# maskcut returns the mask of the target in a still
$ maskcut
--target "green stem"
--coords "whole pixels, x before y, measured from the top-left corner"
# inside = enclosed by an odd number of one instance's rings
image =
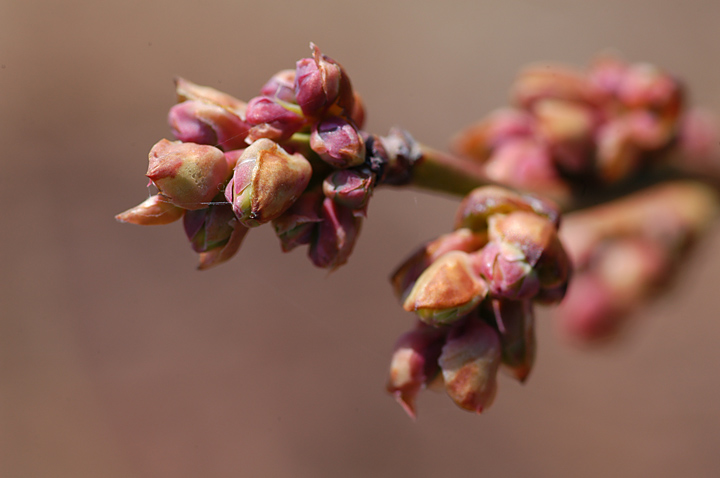
[[[468,160],[459,158],[420,144],[422,157],[414,164],[411,185],[430,190],[444,192],[459,196],[463,196],[478,187],[494,183],[486,177],[481,164]]]

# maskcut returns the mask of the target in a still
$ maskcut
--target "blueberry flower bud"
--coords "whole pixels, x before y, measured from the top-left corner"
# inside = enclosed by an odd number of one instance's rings
[[[163,225],[171,223],[181,218],[185,212],[185,210],[169,202],[169,200],[163,196],[159,195],[153,195],[139,205],[115,216],[116,220],[122,222],[140,225]]]
[[[492,300],[492,307],[498,327],[502,351],[502,365],[515,378],[521,382],[526,380],[534,364],[536,353],[535,323],[532,302],[528,301]]]
[[[340,204],[354,210],[363,210],[366,206],[373,191],[374,187],[374,175],[367,170],[359,169],[343,169],[330,174],[323,182],[323,191],[325,195]]]
[[[274,98],[263,96],[252,98],[248,104],[246,112],[246,120],[251,126],[248,136],[248,141],[252,142],[262,138],[266,138],[275,141],[282,141],[288,139],[303,127],[305,120],[301,115],[300,110],[296,111],[297,107]]]
[[[225,198],[231,203],[236,216],[245,227],[254,227],[277,218],[293,204],[306,188],[312,174],[312,166],[301,154],[290,155],[276,143],[268,139],[259,139],[248,147],[239,158],[232,177],[225,190]]]
[[[310,243],[318,223],[322,221],[320,214],[320,210],[323,198],[323,193],[318,189],[304,192],[290,208],[277,218],[273,220],[276,234],[280,240],[283,252],[288,252],[298,246]]]
[[[297,103],[294,90],[295,72],[294,70],[282,70],[274,75],[260,90],[262,96],[273,97],[283,102],[290,103]]]
[[[322,221],[318,226],[316,236],[313,240],[308,255],[315,266],[322,268],[334,269],[346,263],[353,249],[360,230],[362,219],[354,215],[352,210],[336,203],[331,199],[325,198],[322,204],[321,215]]]
[[[202,209],[209,203],[218,192],[229,175],[228,165],[223,152],[212,146],[202,145],[177,141],[173,142],[163,139],[153,146],[149,154],[149,167],[146,175],[158,189],[159,193],[175,205],[187,209]]]
[[[475,189],[464,198],[458,209],[455,222],[455,228],[468,228],[476,232],[487,232],[489,218],[496,214],[507,214],[518,210],[533,212],[546,217],[557,226],[560,215],[557,206],[550,201],[527,195],[521,195],[505,188],[494,186],[484,186]]]
[[[349,78],[341,66],[330,58],[322,54],[318,48],[311,42],[311,48],[313,52],[313,58],[305,58],[296,63],[295,92],[297,102],[306,116],[315,117],[319,116],[336,104],[340,108],[340,112],[350,115],[353,111],[354,105],[354,97]]]
[[[452,331],[442,349],[439,361],[447,393],[459,407],[474,412],[481,413],[491,405],[495,397],[497,389],[497,373],[501,360],[501,344],[497,332],[486,323],[480,320],[469,320]]]
[[[199,259],[198,270],[204,270],[213,267],[226,261],[233,257],[239,249],[249,229],[240,224],[236,219],[229,221],[229,226],[233,229],[227,241],[223,245],[208,250],[199,254]]]
[[[221,246],[227,243],[234,229],[230,223],[236,218],[229,203],[224,202],[219,204],[213,204],[206,208],[187,212],[183,219],[183,224],[186,235],[191,242],[191,246],[195,252],[204,252]]]
[[[231,111],[239,117],[243,117],[246,107],[246,103],[237,99],[232,96],[207,86],[201,86],[179,77],[175,78],[176,91],[179,103],[190,100],[197,100],[222,107]]]
[[[446,330],[419,323],[416,328],[402,335],[398,340],[395,345],[390,368],[390,375],[386,389],[392,394],[410,417],[416,418],[415,400],[420,391],[437,376],[440,371],[438,361],[444,341]]]
[[[487,294],[487,286],[481,277],[473,270],[469,255],[459,251],[451,251],[442,256],[420,275],[404,302],[403,307],[406,311],[414,312],[425,322],[431,325],[440,325],[455,322],[476,307]]]
[[[490,218],[489,236],[490,242],[502,244],[501,249],[504,257],[511,261],[515,260],[515,251],[525,257],[523,262],[527,263],[537,275],[541,288],[556,288],[566,283],[569,279],[571,267],[570,261],[558,237],[556,228],[549,220],[535,214],[522,211],[518,211],[504,216],[499,215]]]
[[[489,242],[482,250],[473,255],[473,264],[477,270],[488,283],[491,296],[505,298],[513,300],[524,300],[533,298],[540,291],[540,284],[535,270],[527,261],[525,256],[521,250],[513,245],[501,242]]]
[[[171,108],[168,117],[168,121],[175,137],[184,142],[191,142],[201,144],[214,145],[223,150],[231,150],[246,147],[245,139],[248,133],[249,125],[238,116],[229,110],[217,105],[195,100],[190,100],[178,104]]]
[[[365,147],[363,139],[354,125],[342,118],[335,116],[323,120],[318,123],[314,124],[310,138],[310,146],[324,161],[337,168],[346,168],[361,165],[365,160]]]
[[[451,233],[443,235],[436,239],[425,244],[404,261],[392,274],[391,281],[396,297],[404,302],[412,287],[423,272],[440,257],[451,251],[474,252],[487,243],[487,234],[477,234],[468,229],[460,229]]]

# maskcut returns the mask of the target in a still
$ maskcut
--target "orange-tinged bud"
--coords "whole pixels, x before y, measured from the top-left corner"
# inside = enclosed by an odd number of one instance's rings
[[[392,274],[391,281],[396,297],[404,302],[412,287],[423,272],[440,257],[451,251],[473,252],[485,245],[487,241],[487,235],[475,233],[469,229],[463,228],[442,236],[422,246],[402,263]]]
[[[212,146],[177,141],[173,142],[163,139],[153,146],[149,154],[149,167],[146,175],[158,189],[160,193],[177,206],[187,209],[200,209],[206,207],[216,194],[220,191],[222,184],[226,181],[229,174],[228,164],[222,151]]]
[[[487,285],[477,273],[473,270],[469,254],[458,251],[452,251],[443,255],[421,274],[404,302],[403,306],[406,311],[415,311],[424,322],[432,325],[449,324],[461,318],[477,306],[487,293]]]
[[[254,227],[277,218],[293,204],[306,188],[312,174],[312,166],[300,153],[291,155],[276,143],[264,138],[256,141],[246,149],[238,160],[233,175],[225,191],[226,200],[231,203],[236,215],[242,224],[248,227]]]
[[[459,407],[474,412],[481,413],[492,404],[497,390],[497,373],[501,360],[501,344],[497,332],[485,322],[476,319],[468,321],[452,331],[443,347],[439,361],[447,393]]]
[[[116,220],[122,222],[140,225],[163,225],[171,223],[181,218],[186,210],[171,203],[164,197],[160,195],[153,195],[139,205],[115,216]]]

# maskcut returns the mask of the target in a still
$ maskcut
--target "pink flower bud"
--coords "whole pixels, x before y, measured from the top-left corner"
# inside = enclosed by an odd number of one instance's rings
[[[160,194],[164,196],[175,205],[187,209],[203,209],[221,189],[229,174],[228,164],[222,152],[215,147],[177,141],[173,142],[163,139],[153,146],[149,154],[149,167],[146,175],[158,189]]]
[[[248,147],[239,158],[232,177],[225,190],[226,199],[231,203],[235,214],[245,227],[254,227],[277,218],[293,204],[306,188],[312,174],[312,166],[301,154],[290,155],[276,143],[268,139],[259,139]]]
[[[294,88],[295,76],[295,70],[282,70],[274,75],[260,90],[262,96],[273,97],[283,102],[290,103],[297,103],[296,101]]]
[[[535,214],[522,211],[518,211],[504,216],[494,216],[490,218],[489,237],[490,241],[509,246],[511,250],[516,250],[524,256],[524,260],[535,272],[542,288],[556,289],[566,283],[569,279],[571,267],[570,261],[557,235],[557,231],[554,225],[546,219]],[[502,254],[509,258],[515,256]]]
[[[176,138],[184,142],[191,142],[201,144],[214,145],[223,150],[231,150],[246,147],[245,141],[250,127],[242,119],[229,110],[214,104],[194,100],[190,100],[176,105],[170,109],[168,121]]]
[[[491,296],[504,298],[512,300],[526,300],[531,299],[540,291],[540,285],[537,274],[520,249],[510,244],[499,242],[489,242],[482,250],[472,255],[475,268],[487,282]]]
[[[447,393],[459,407],[474,412],[481,413],[491,405],[495,397],[497,389],[497,373],[501,360],[501,345],[497,332],[485,322],[475,319],[454,328],[443,347],[439,360]]]
[[[246,103],[237,99],[232,96],[210,87],[201,86],[179,77],[176,77],[175,83],[178,102],[182,102],[190,100],[197,100],[222,107],[231,111],[236,115],[242,118],[246,107]]]
[[[171,223],[181,218],[186,210],[170,203],[168,199],[160,195],[154,195],[145,200],[143,203],[115,216],[116,220],[122,222],[140,225],[163,225]]]
[[[246,122],[252,126],[248,134],[248,141],[253,142],[261,138],[266,138],[275,141],[281,141],[289,139],[292,135],[301,129],[305,123],[305,119],[295,110],[298,106],[292,107],[291,103],[282,103],[278,100],[274,98],[263,96],[252,98],[248,104],[246,112]]]
[[[493,111],[488,118],[470,126],[455,137],[453,141],[453,150],[458,154],[471,157],[483,162],[488,159],[493,149],[510,140],[534,137],[536,131],[535,118],[529,113],[520,109],[506,108]]]
[[[322,204],[323,196],[321,190],[316,189],[304,192],[292,206],[280,216],[273,220],[276,234],[280,240],[283,252],[288,252],[298,246],[302,245],[309,244],[316,229],[317,224],[322,221],[320,214],[320,209]]]
[[[366,207],[374,188],[374,175],[367,170],[349,169],[343,169],[335,172],[329,175],[323,182],[323,191],[325,195],[340,204],[354,210],[362,210]]]
[[[354,107],[354,97],[349,78],[341,66],[335,61],[321,53],[317,46],[311,43],[311,48],[313,52],[313,59],[305,58],[296,63],[295,91],[297,102],[306,116],[317,117],[321,115],[336,104],[345,115],[352,114]]]
[[[346,263],[353,249],[359,233],[362,220],[354,215],[352,210],[336,203],[328,198],[324,198],[322,205],[321,214],[322,222],[318,225],[317,234],[312,243],[308,255],[315,266],[322,268],[334,269]]]
[[[229,224],[233,229],[232,233],[227,241],[224,245],[199,253],[199,259],[198,270],[204,270],[213,267],[226,261],[233,257],[239,249],[249,229],[240,224],[236,219],[232,219]]]
[[[458,320],[471,311],[484,299],[487,293],[487,286],[480,276],[473,270],[469,254],[458,251],[452,251],[443,255],[420,275],[404,302],[403,307],[406,311],[414,312],[425,322],[432,325],[439,325],[452,323]]]
[[[225,245],[228,241],[234,229],[230,223],[236,218],[229,203],[223,203],[219,204],[214,204],[204,209],[187,211],[183,219],[183,224],[185,232],[195,252],[205,252]]]
[[[314,124],[310,138],[310,146],[324,161],[337,168],[346,168],[361,165],[365,159],[365,146],[363,140],[355,126],[343,118],[337,117],[331,117]]]
[[[529,191],[543,194],[553,197],[562,197],[568,194],[567,187],[559,176],[557,169],[548,147],[535,140],[527,139],[517,139],[505,143],[494,150],[491,156],[485,164],[485,171],[489,178],[499,183]]]
[[[658,112],[663,118],[674,119],[678,117],[682,108],[682,89],[679,83],[669,75],[665,73],[655,66],[648,64],[634,64],[629,67],[621,83],[618,87],[618,97],[623,104],[630,108],[636,108],[648,109]]]
[[[447,330],[419,323],[416,328],[402,335],[395,344],[390,369],[390,375],[386,389],[392,394],[410,417],[416,418],[415,399],[421,390],[438,375],[439,371],[438,359],[440,355]]]

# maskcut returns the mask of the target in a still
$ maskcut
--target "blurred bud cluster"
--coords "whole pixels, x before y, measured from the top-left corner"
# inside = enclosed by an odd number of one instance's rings
[[[260,95],[246,103],[213,88],[200,86],[181,78],[175,80],[178,103],[169,110],[168,122],[177,141],[161,140],[150,150],[147,176],[159,192],[141,204],[116,216],[119,221],[143,225],[160,225],[183,219],[184,228],[192,247],[199,255],[199,268],[204,269],[225,261],[236,253],[249,229],[271,222],[285,252],[301,245],[309,245],[309,257],[316,266],[332,269],[344,264],[352,252],[374,188],[380,183],[397,184],[407,182],[411,167],[419,156],[419,148],[407,133],[395,129],[385,138],[362,131],[365,115],[364,106],[343,67],[311,44],[313,56],[298,61],[294,70],[283,70],[272,77],[260,90]]]
[[[690,248],[716,217],[718,210],[718,197],[710,186],[688,180],[669,182],[652,187],[625,198],[600,206],[566,215],[560,235],[574,264],[575,273],[566,298],[556,312],[559,327],[566,336],[579,343],[593,343],[615,337],[636,310],[650,299],[669,289]]]
[[[461,408],[480,413],[491,404],[495,395],[497,370],[502,366],[516,379],[524,381],[530,372],[535,356],[533,302],[556,303],[563,298],[570,276],[571,264],[558,236],[559,212],[552,203],[530,195],[521,195],[493,185],[473,190],[460,205],[455,223],[455,231],[426,244],[413,254],[396,270],[391,279],[394,291],[406,311],[415,312],[419,319],[417,327],[400,338],[393,354],[388,388],[412,417],[415,413],[415,398],[421,389],[435,382],[443,385],[450,396]]]
[[[455,152],[483,163],[489,178],[502,184],[559,198],[581,194],[589,188],[599,188],[634,177],[666,158],[668,149],[676,145],[688,119],[684,111],[684,95],[682,85],[674,78],[654,65],[643,63],[629,64],[611,56],[602,56],[585,72],[566,67],[541,64],[527,68],[518,76],[511,93],[513,106],[493,112],[485,119],[460,133],[454,143]],[[703,138],[691,138],[694,144],[702,142]]]

